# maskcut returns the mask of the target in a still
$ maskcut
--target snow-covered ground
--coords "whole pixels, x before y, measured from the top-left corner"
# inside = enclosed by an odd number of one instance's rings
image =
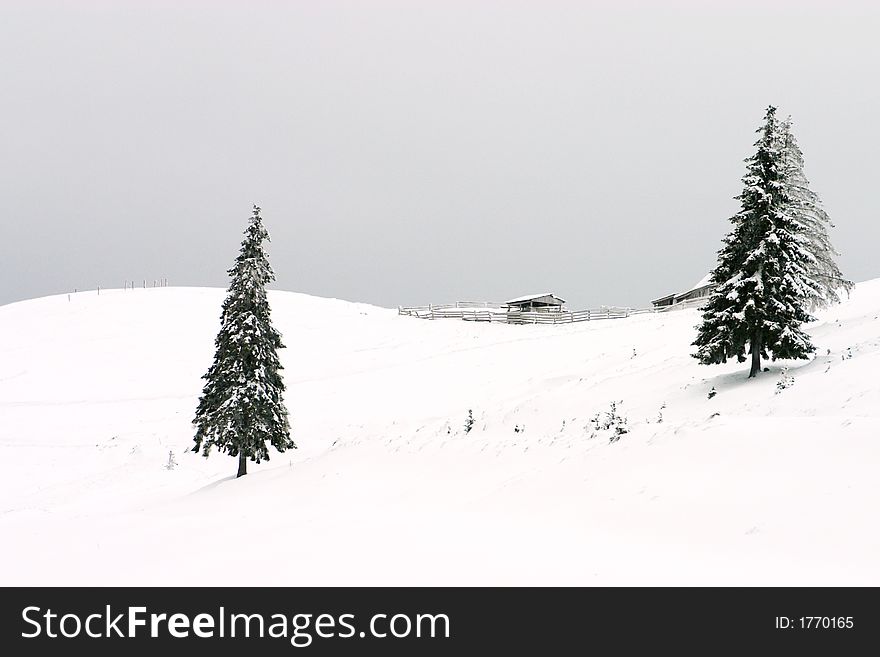
[[[809,329],[819,350],[814,360],[788,364],[795,383],[776,394],[782,362],[756,380],[747,381],[747,363],[705,368],[689,356],[698,314],[693,310],[560,326],[518,326],[398,317],[396,311],[285,292],[271,292],[273,315],[288,347],[282,353],[294,434],[300,448],[249,468],[249,476],[234,480],[236,460],[219,453],[207,459],[191,453],[193,412],[212,353],[223,289],[162,288],[65,295],[0,306],[0,583],[120,585],[539,584],[813,584],[880,585],[880,280],[859,284],[849,301],[822,314]],[[614,444],[589,421],[617,400],[631,430]],[[469,434],[462,431],[469,408],[477,421]],[[170,451],[178,466],[166,470]]]

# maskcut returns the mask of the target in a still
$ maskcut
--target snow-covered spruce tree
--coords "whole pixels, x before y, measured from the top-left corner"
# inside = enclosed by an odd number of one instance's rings
[[[203,378],[206,382],[193,420],[196,430],[194,452],[201,450],[206,458],[212,447],[239,458],[237,477],[245,476],[248,458],[254,461],[269,460],[268,443],[280,452],[297,447],[291,438],[288,416],[282,397],[285,389],[280,373],[282,368],[277,353],[283,346],[280,335],[272,326],[265,285],[275,279],[262,243],[270,239],[260,217],[260,208],[255,205],[233,268],[229,270],[231,281],[222,309],[220,330],[215,341],[216,350],[213,363]]]
[[[844,279],[835,261],[838,254],[832,245],[827,230],[834,227],[817,194],[810,188],[808,180],[804,172],[804,157],[791,128],[792,122],[790,117],[783,123],[784,139],[784,176],[787,196],[792,204],[792,211],[797,221],[801,224],[803,232],[808,241],[807,249],[815,260],[808,265],[808,272],[815,284],[817,292],[809,301],[811,308],[821,308],[840,302],[839,291],[849,292],[854,287],[851,281]]]
[[[761,358],[804,359],[815,349],[800,326],[812,319],[805,308],[819,293],[807,270],[814,260],[807,248],[808,242],[794,214],[784,177],[785,131],[772,106],[766,112],[764,123],[758,130],[757,152],[746,160],[747,170],[743,180],[744,189],[738,197],[742,209],[730,219],[734,228],[724,239],[712,277],[715,289],[706,306],[694,345],[698,348],[694,356],[703,364],[721,363],[734,356],[741,363],[751,354],[750,379],[761,370]]]

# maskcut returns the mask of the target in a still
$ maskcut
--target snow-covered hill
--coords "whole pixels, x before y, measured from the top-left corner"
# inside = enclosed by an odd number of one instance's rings
[[[193,411],[212,352],[224,290],[167,288],[62,295],[0,307],[0,584],[18,584],[319,584],[880,584],[880,475],[880,279],[858,285],[849,302],[825,312],[810,329],[819,351],[812,362],[774,363],[758,380],[746,381],[747,365],[699,366],[690,354],[697,311],[559,326],[512,326],[398,317],[396,311],[291,293],[271,292],[274,317],[288,347],[282,353],[294,434],[300,448],[251,467],[249,476],[234,480],[235,460],[220,453],[206,459],[191,453]],[[590,421],[615,400],[630,429],[616,444]],[[794,384],[776,393],[784,365],[789,365]],[[463,429],[469,408],[477,421],[468,435]],[[168,470],[169,452],[178,465]]]

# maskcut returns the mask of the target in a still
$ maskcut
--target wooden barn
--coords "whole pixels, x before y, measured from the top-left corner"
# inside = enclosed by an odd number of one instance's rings
[[[543,294],[529,295],[509,300],[503,304],[507,309],[508,312],[514,311],[525,312],[561,312],[565,301],[551,293],[541,293]]]

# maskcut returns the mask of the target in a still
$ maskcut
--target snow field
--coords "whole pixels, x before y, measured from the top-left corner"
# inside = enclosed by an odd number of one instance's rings
[[[397,311],[286,292],[270,292],[274,321],[288,347],[281,352],[294,438],[301,448],[249,467],[248,476],[235,481],[235,459],[217,453],[206,459],[192,453],[192,416],[213,349],[224,290],[190,288],[107,290],[44,298],[0,307],[0,454],[6,467],[0,482],[1,584],[221,585],[446,584],[806,584],[880,585],[879,477],[880,449],[880,280],[858,284],[851,297],[807,327],[819,351],[811,361],[767,363],[771,371],[747,382],[748,364],[703,367],[689,356],[699,314],[693,310],[558,326],[517,326],[397,317]],[[590,420],[620,401],[630,430],[614,445]],[[783,366],[794,379],[794,386],[777,391]],[[462,431],[469,408],[476,418],[472,432]],[[166,469],[170,451],[178,465]]]

